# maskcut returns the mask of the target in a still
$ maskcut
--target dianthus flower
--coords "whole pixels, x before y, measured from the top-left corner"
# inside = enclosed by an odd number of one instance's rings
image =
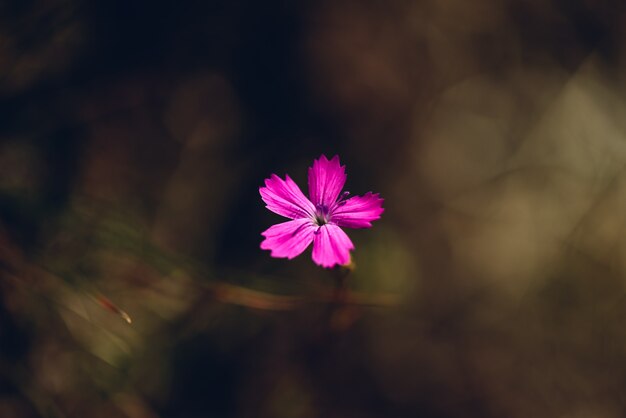
[[[292,220],[274,225],[262,233],[265,238],[260,245],[262,249],[271,250],[271,257],[291,259],[301,254],[313,242],[312,259],[316,264],[328,268],[338,265],[346,265],[350,263],[350,251],[354,249],[354,245],[342,228],[370,228],[372,221],[379,219],[384,210],[382,206],[383,200],[379,195],[369,192],[362,196],[349,197],[349,192],[341,192],[346,181],[345,166],[340,165],[339,156],[334,156],[330,161],[322,154],[309,169],[308,174],[309,199],[306,197],[294,181],[287,174],[284,180],[275,174],[265,180],[265,186],[259,189],[262,198],[269,210]]]

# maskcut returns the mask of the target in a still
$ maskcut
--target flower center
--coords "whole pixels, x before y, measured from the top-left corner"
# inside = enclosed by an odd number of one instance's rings
[[[314,216],[316,225],[321,226],[327,224],[330,220],[330,212],[329,208],[325,205],[321,204],[317,204],[316,206],[316,210]]]
[[[348,197],[350,193],[346,191],[341,194],[337,199],[334,204],[329,207],[323,204],[316,204],[315,208],[316,208],[314,215],[314,221],[316,225],[321,226],[326,224],[330,222],[332,218],[332,214],[335,209],[345,204]]]

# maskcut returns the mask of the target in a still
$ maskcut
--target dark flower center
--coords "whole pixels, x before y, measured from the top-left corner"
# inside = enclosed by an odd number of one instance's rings
[[[321,226],[327,224],[330,220],[330,212],[329,208],[325,205],[319,204],[317,204],[315,214],[314,213],[315,223],[319,226]]]
[[[321,226],[326,224],[330,222],[332,217],[333,210],[345,204],[348,197],[350,193],[346,191],[341,194],[337,199],[335,203],[330,207],[326,205],[322,204],[316,204],[315,208],[314,219],[316,225]]]

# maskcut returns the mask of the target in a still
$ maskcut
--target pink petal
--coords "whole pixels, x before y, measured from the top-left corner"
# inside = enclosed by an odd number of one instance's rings
[[[306,218],[289,221],[274,225],[262,233],[265,239],[260,245],[261,249],[267,250],[271,250],[271,256],[277,258],[286,258],[291,259],[302,253],[311,243],[317,227],[310,218]]]
[[[325,267],[332,267],[337,264],[344,265],[350,263],[350,250],[354,249],[354,246],[350,239],[341,228],[333,224],[325,224],[316,231],[314,237],[314,243],[312,257],[314,262],[319,265]]]
[[[294,181],[287,175],[285,181],[275,174],[272,174],[271,178],[265,180],[266,187],[260,187],[259,191],[268,209],[278,214],[291,219],[305,217],[309,218],[313,216],[315,209],[314,205],[306,197]]]
[[[331,216],[332,221],[338,225],[343,227],[356,228],[368,228],[372,226],[370,222],[379,219],[384,210],[382,206],[384,199],[380,198],[378,194],[374,194],[369,192],[362,196],[356,196],[349,199],[339,206],[336,206],[333,210]]]
[[[330,161],[322,154],[319,159],[313,161],[313,166],[309,168],[308,176],[309,196],[311,201],[316,205],[322,205],[329,208],[334,204],[346,181],[345,166],[340,166],[339,156],[334,156]]]

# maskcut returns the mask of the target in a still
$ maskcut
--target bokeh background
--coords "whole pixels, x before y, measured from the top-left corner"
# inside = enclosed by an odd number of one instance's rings
[[[20,418],[373,417],[626,417],[626,21],[622,0],[399,0],[243,1],[15,0],[0,3],[0,418]],[[304,187],[307,167],[321,154],[339,154],[348,171],[347,189],[353,193],[380,192],[387,211],[371,230],[351,230],[356,267],[339,293],[334,287],[343,272],[320,269],[310,261],[310,252],[292,261],[273,259],[259,248],[260,232],[281,219],[264,208],[257,189],[271,173],[289,174]]]

